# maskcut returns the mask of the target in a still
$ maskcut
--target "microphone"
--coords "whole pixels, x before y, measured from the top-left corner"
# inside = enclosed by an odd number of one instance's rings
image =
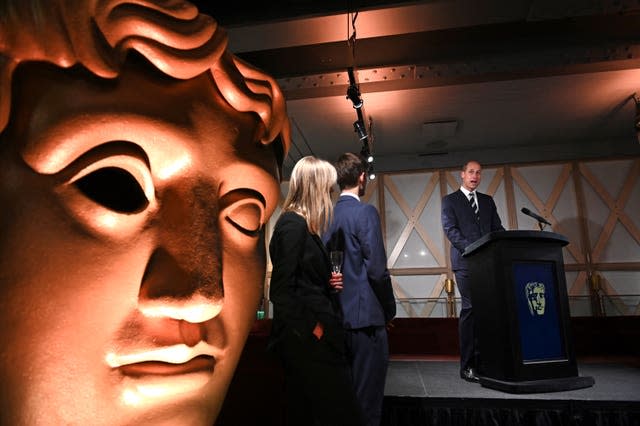
[[[524,207],[521,210],[521,212],[537,220],[538,222],[546,224],[550,226],[553,225],[541,216],[535,213],[531,212],[528,208]]]

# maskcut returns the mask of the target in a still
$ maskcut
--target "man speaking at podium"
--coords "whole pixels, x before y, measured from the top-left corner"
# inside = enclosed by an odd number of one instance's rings
[[[459,319],[460,373],[462,379],[472,382],[478,382],[476,371],[478,353],[477,348],[472,311],[471,292],[467,260],[462,255],[466,247],[484,235],[490,232],[504,230],[497,212],[496,206],[492,197],[477,191],[481,178],[482,166],[476,161],[468,161],[463,167],[461,173],[462,184],[459,190],[445,196],[442,201],[441,220],[445,234],[451,243],[450,254],[452,267],[461,297],[461,309]]]

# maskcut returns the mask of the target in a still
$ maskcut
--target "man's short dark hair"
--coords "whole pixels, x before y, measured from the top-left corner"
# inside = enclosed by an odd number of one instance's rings
[[[366,160],[361,156],[350,152],[348,152],[341,155],[336,162],[335,165],[337,172],[337,182],[341,190],[357,186],[359,177],[361,174],[366,172],[367,168]]]
[[[466,171],[467,167],[470,164],[468,163],[474,162],[478,164],[482,167],[479,161],[471,159],[471,160],[466,161],[462,166],[461,171]]]

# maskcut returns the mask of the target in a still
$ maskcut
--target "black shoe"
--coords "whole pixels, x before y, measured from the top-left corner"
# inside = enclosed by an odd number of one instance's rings
[[[460,371],[460,377],[465,380],[469,382],[473,382],[475,383],[479,382],[479,379],[474,369],[469,367]]]

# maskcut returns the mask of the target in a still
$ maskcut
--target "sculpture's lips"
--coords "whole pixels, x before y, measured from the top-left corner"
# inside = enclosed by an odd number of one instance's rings
[[[123,386],[121,396],[122,400],[126,405],[137,407],[158,402],[193,397],[201,394],[204,388],[213,381],[215,365],[224,358],[225,349],[214,347],[203,340],[192,346],[182,343],[166,346],[133,349],[117,352],[109,352],[106,356],[105,360],[109,367],[118,373],[122,379]]]
[[[200,355],[185,363],[175,364],[158,361],[148,361],[124,365],[118,368],[122,374],[133,377],[140,376],[151,375],[164,376],[186,374],[199,372],[212,373],[215,365],[215,360],[212,356]]]
[[[189,346],[185,344],[178,344],[169,346],[129,351],[125,353],[110,352],[106,356],[105,362],[112,368],[117,368],[124,372],[131,372],[132,375],[155,374],[163,375],[188,373],[196,371],[212,371],[216,360],[222,355],[222,351],[201,340],[196,346]]]

